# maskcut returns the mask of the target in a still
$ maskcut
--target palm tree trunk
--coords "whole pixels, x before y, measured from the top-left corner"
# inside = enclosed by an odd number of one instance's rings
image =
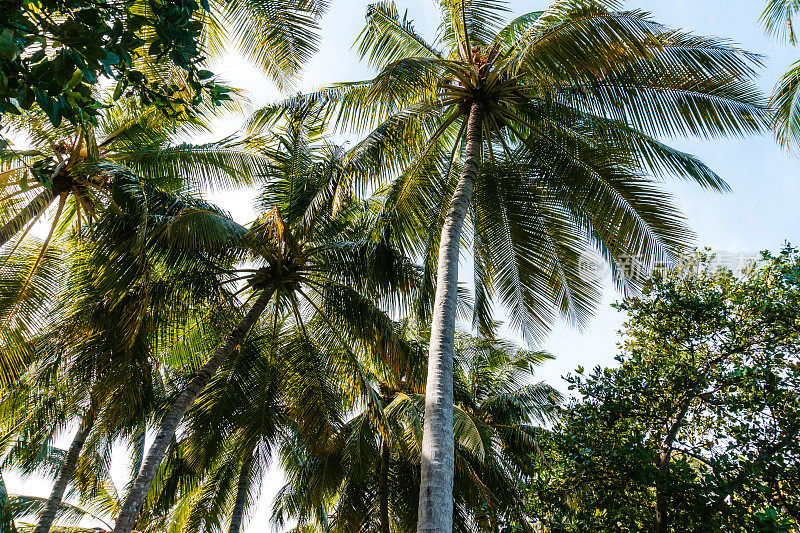
[[[30,222],[40,216],[56,197],[55,193],[50,189],[45,189],[30,202],[13,218],[0,228],[0,247],[5,244]]]
[[[209,359],[197,373],[165,415],[153,443],[149,449],[143,465],[131,489],[126,498],[114,529],[114,533],[130,533],[133,529],[152,482],[181,421],[191,405],[210,381],[222,363],[234,352],[265,309],[274,293],[274,287],[263,291],[246,315],[234,329],[226,340]]]
[[[443,225],[439,249],[436,292],[431,330],[427,379],[425,393],[424,428],[421,455],[421,477],[417,533],[452,533],[454,460],[453,407],[453,357],[457,299],[458,268],[461,230],[466,217],[478,171],[481,147],[483,109],[481,104],[473,102],[468,119],[466,137],[466,150],[464,167],[450,203]]]
[[[241,467],[238,479],[236,499],[231,515],[231,519],[228,531],[228,533],[239,533],[243,521],[244,511],[247,499],[251,469],[253,462],[253,450],[250,450]]]
[[[380,533],[389,533],[390,529],[389,524],[389,497],[388,482],[389,472],[390,450],[388,441],[383,437],[381,447],[381,458],[378,485],[378,489],[380,520]]]
[[[85,415],[60,467],[58,475],[49,497],[40,516],[38,524],[33,533],[49,533],[58,511],[61,506],[66,489],[76,470],[81,451],[90,433],[95,421],[94,409],[90,408]]]

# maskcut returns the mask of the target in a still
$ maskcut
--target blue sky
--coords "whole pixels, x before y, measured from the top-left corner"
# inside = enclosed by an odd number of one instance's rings
[[[697,244],[726,252],[752,254],[762,249],[778,249],[786,239],[800,244],[800,211],[797,207],[800,196],[800,160],[780,150],[770,136],[755,138],[704,141],[695,139],[671,139],[671,145],[698,156],[731,184],[733,192],[725,195],[711,194],[687,183],[670,182],[666,185],[697,234]],[[640,9],[651,12],[656,20],[670,26],[702,34],[728,37],[748,50],[764,55],[766,64],[759,83],[768,92],[778,77],[800,54],[800,50],[774,43],[764,35],[757,21],[765,2],[758,0],[637,0],[624,2],[624,9]],[[331,82],[368,78],[371,74],[350,48],[363,23],[367,0],[332,0],[331,8],[321,23],[324,31],[320,51],[310,63],[297,90],[313,90]],[[562,375],[580,365],[610,364],[614,354],[618,330],[623,318],[609,306],[618,297],[608,282],[604,300],[588,329],[579,332],[563,324],[557,325],[543,346],[557,357],[541,369],[539,377],[557,385]],[[254,105],[264,104],[281,96],[254,68],[233,54],[216,64],[214,70],[231,83],[248,91]],[[432,0],[397,1],[400,10],[407,8],[419,31],[431,37],[438,21],[436,7]],[[263,486],[261,502],[247,529],[249,533],[265,530],[271,500],[281,483],[280,473],[273,468]],[[249,222],[253,215],[251,208],[252,191],[213,195],[211,199],[223,205],[241,222]],[[44,496],[50,487],[38,480],[30,480],[22,486],[20,480],[7,476],[10,490],[36,492]],[[549,3],[541,0],[525,2],[511,1],[509,17],[544,8]],[[235,130],[241,122],[239,118],[222,121],[214,136],[221,136]]]

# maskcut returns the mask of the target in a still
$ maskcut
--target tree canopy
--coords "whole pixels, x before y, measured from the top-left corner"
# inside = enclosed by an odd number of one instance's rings
[[[544,443],[535,482],[530,485],[528,508],[532,516],[550,531],[756,531],[763,532],[796,531],[800,523],[798,440],[800,433],[800,313],[800,254],[788,245],[779,255],[765,254],[762,262],[743,274],[714,269],[705,252],[678,271],[656,276],[642,297],[627,299],[617,307],[628,314],[616,367],[579,370],[567,379],[576,395],[561,411],[562,418]]]

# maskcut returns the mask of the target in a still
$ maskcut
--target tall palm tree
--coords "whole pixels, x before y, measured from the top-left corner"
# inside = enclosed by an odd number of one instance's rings
[[[289,480],[275,501],[274,518],[281,525],[289,518],[298,519],[300,526],[315,525],[322,530],[377,532],[415,530],[424,399],[425,347],[421,342],[418,350],[410,350],[404,371],[397,375],[387,368],[372,382],[377,394],[381,395],[386,423],[367,410],[357,413],[333,438],[333,444],[321,450],[309,450],[300,442],[288,440],[284,448],[284,464]],[[549,385],[532,383],[534,367],[550,356],[537,352],[520,350],[508,343],[460,334],[456,344],[456,478],[454,498],[456,509],[454,531],[496,531],[503,518],[512,517],[527,531],[531,529],[523,517],[519,486],[531,473],[528,455],[535,452],[536,420],[548,419],[560,396]]]
[[[351,210],[342,200],[342,192],[336,186],[341,170],[342,149],[328,144],[316,144],[321,126],[302,113],[287,125],[285,133],[277,136],[277,147],[268,148],[273,163],[269,169],[261,201],[265,212],[231,250],[250,261],[253,268],[229,269],[222,272],[229,282],[242,281],[245,285],[237,292],[250,291],[246,302],[253,302],[235,325],[180,392],[162,418],[153,443],[116,522],[115,533],[131,533],[149,489],[180,423],[188,409],[212,379],[220,367],[239,347],[271,302],[293,314],[300,325],[305,311],[323,320],[330,310],[358,304],[362,294],[381,296],[408,289],[417,275],[415,269],[391,248],[365,240],[361,228],[353,224],[354,218],[362,209],[357,205]],[[354,381],[354,391],[364,388],[357,370],[354,366],[349,373]],[[336,342],[339,337],[333,330],[328,342]]]
[[[431,334],[418,531],[451,532],[453,467],[452,366],[460,245],[470,213],[475,262],[477,324],[484,330],[491,328],[492,297],[496,297],[528,340],[543,334],[558,311],[579,323],[585,322],[598,298],[599,286],[580,275],[579,257],[597,247],[619,275],[617,281],[626,288],[637,284],[626,268],[633,260],[646,264],[669,259],[692,236],[667,196],[650,177],[678,176],[715,190],[726,190],[725,182],[694,157],[666,146],[655,138],[688,134],[706,137],[749,134],[763,130],[769,123],[769,109],[752,79],[761,59],[722,39],[702,37],[663,27],[641,11],[613,12],[616,2],[597,0],[558,0],[543,11],[523,14],[505,25],[505,4],[492,0],[439,0],[441,19],[436,43],[429,44],[391,2],[371,4],[358,44],[359,53],[380,71],[372,80],[343,83],[263,109],[254,119],[256,126],[274,119],[275,111],[313,103],[327,110],[344,129],[375,128],[352,152],[362,165],[371,158],[374,177],[397,177],[385,218],[404,231],[411,226],[435,286]],[[423,220],[415,228],[432,228],[428,234],[412,227],[415,216]]]
[[[775,109],[775,125],[777,138],[786,148],[800,143],[800,61],[796,61],[781,77],[774,89],[771,102]],[[770,0],[760,18],[760,21],[768,33],[779,41],[793,45],[797,45],[797,37],[794,25],[794,19],[800,9],[800,5],[792,0]]]
[[[27,448],[43,449],[67,420],[76,419],[79,427],[57,470],[58,474],[50,496],[45,502],[35,532],[46,533],[50,530],[68,486],[73,482],[85,444],[92,433],[119,434],[121,428],[142,423],[152,408],[156,388],[150,357],[160,339],[169,338],[171,329],[182,327],[187,309],[205,306],[210,300],[217,300],[220,288],[196,283],[196,278],[186,275],[214,253],[212,243],[231,238],[239,229],[224,214],[209,204],[186,196],[146,187],[129,175],[127,183],[119,174],[110,190],[112,202],[120,208],[119,214],[109,213],[88,232],[64,260],[71,265],[71,275],[63,279],[61,302],[48,313],[38,315],[38,338],[33,344],[38,357],[20,391],[15,391],[3,404],[3,408],[21,412],[27,420],[14,424],[14,432],[41,435],[26,443]],[[181,235],[191,233],[195,246],[189,250],[183,245]],[[54,413],[52,399],[68,406],[64,412]],[[50,393],[43,396],[36,391],[43,388]]]

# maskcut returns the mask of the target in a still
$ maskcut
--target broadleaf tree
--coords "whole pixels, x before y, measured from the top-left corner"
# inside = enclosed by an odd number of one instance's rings
[[[578,371],[567,378],[576,395],[561,410],[561,420],[541,443],[542,455],[533,457],[538,471],[528,490],[528,510],[548,531],[653,531],[659,533],[686,531],[795,532],[800,522],[798,447],[800,416],[798,400],[800,338],[798,306],[800,299],[800,257],[789,246],[777,255],[766,254],[757,267],[742,274],[719,268],[712,256],[703,251],[677,270],[657,276],[643,296],[627,299],[616,307],[629,315],[621,333],[623,341],[614,367]]]

